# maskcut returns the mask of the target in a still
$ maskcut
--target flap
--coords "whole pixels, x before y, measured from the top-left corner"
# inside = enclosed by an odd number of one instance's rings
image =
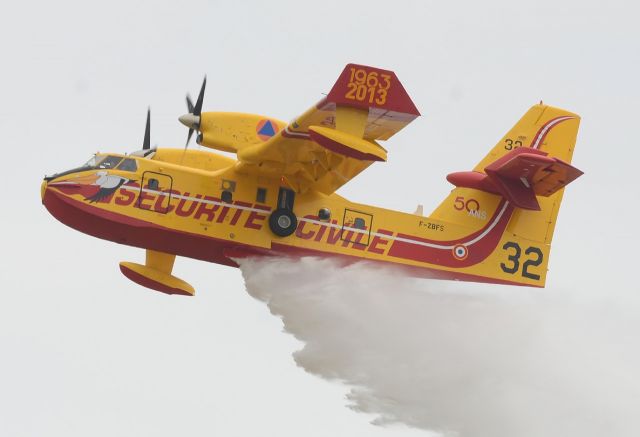
[[[386,151],[381,147],[374,143],[347,133],[341,131],[318,126],[311,126],[309,129],[311,139],[316,143],[333,152],[359,160],[370,161],[386,161]]]

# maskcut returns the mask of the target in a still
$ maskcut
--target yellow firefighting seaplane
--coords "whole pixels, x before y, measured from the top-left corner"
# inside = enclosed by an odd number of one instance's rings
[[[194,105],[187,95],[188,113],[178,119],[189,128],[185,149],[151,148],[149,112],[142,149],[130,154],[98,153],[81,167],[46,177],[41,188],[42,201],[51,214],[62,223],[95,237],[146,249],[146,264],[120,262],[121,273],[140,285],[169,294],[194,295],[194,287],[171,274],[176,255],[237,267],[237,258],[265,255],[323,256],[400,266],[410,274],[434,278],[544,287],[550,248],[564,187],[583,173],[570,165],[580,120],[578,115],[540,103],[532,107],[472,170],[448,174],[447,180],[456,187],[430,215],[424,216],[420,208],[412,214],[351,202],[335,192],[376,161],[387,161],[387,152],[377,141],[389,139],[420,115],[394,72],[362,65],[348,64],[327,96],[290,123],[259,115],[225,112],[202,112],[206,78]],[[204,150],[187,150],[193,131],[198,131],[197,144],[236,154],[237,159]]]

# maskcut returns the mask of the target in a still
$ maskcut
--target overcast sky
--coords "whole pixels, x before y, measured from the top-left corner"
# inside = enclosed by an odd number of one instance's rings
[[[0,15],[0,44],[3,59],[0,77],[0,137],[5,167],[1,227],[0,358],[0,434],[8,436],[140,436],[199,435],[358,436],[425,435],[422,431],[371,426],[371,417],[345,409],[346,387],[307,374],[295,364],[290,354],[302,345],[282,331],[282,323],[245,292],[240,271],[186,259],[177,260],[175,272],[198,290],[195,298],[169,297],[143,289],[124,278],[117,269],[119,260],[142,261],[144,252],[85,236],[55,221],[40,203],[41,176],[77,166],[97,151],[127,152],[141,148],[146,107],[152,106],[152,144],[182,147],[188,131],[176,120],[185,110],[184,93],[197,94],[204,73],[209,77],[204,109],[251,112],[291,120],[328,92],[346,63],[353,62],[394,70],[423,115],[388,143],[389,161],[373,166],[339,192],[351,200],[412,212],[420,202],[428,212],[450,191],[445,174],[470,169],[531,105],[541,100],[583,116],[573,163],[586,174],[567,189],[555,236],[547,284],[548,290],[572,288],[597,297],[610,292],[613,299],[640,291],[635,278],[638,238],[635,233],[640,202],[637,185],[639,150],[636,132],[640,94],[640,35],[637,3],[619,1],[461,2],[367,1],[284,2],[163,2],[11,2]]]

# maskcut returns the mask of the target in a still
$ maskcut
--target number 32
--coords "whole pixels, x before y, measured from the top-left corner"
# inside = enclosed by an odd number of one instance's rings
[[[507,258],[510,262],[509,265],[502,263],[500,265],[501,269],[506,273],[510,274],[514,274],[519,271],[520,265],[521,248],[516,242],[506,242],[502,248],[506,251],[514,250]],[[537,247],[527,247],[525,251],[525,255],[533,255],[535,256],[528,259],[523,263],[522,276],[531,279],[536,280],[540,280],[540,275],[528,272],[528,268],[539,266],[543,260],[543,252]]]

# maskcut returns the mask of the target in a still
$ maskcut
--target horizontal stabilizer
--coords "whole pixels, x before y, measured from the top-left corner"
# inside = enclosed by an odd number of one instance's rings
[[[474,171],[453,173],[447,176],[448,181],[458,187],[470,188],[501,195],[519,208],[530,210],[541,210],[536,196],[550,196],[583,174],[583,172],[569,164],[557,158],[550,157],[547,153],[536,149],[526,148],[517,148],[487,166],[484,173]]]

